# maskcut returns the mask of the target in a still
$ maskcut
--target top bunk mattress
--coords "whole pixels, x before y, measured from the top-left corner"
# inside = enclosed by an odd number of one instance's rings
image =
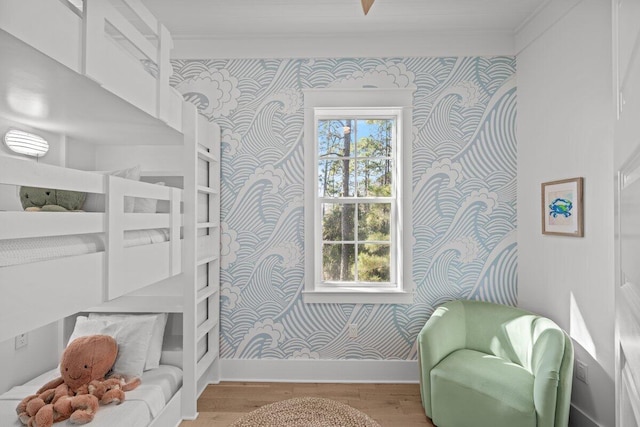
[[[125,393],[125,401],[119,405],[101,405],[94,419],[89,425],[95,427],[132,426],[141,427],[149,425],[154,418],[158,416],[166,404],[182,385],[182,370],[174,366],[161,365],[156,369],[152,369],[144,372],[142,376],[142,384],[134,390]],[[59,376],[58,369],[53,369],[21,386],[17,386],[0,396],[0,418],[2,426],[13,427],[24,427],[17,417],[15,409],[19,402],[25,397],[34,393],[47,382]],[[57,427],[65,427],[78,426],[67,421],[53,424]]]
[[[93,234],[83,234],[73,235],[0,240],[0,267],[4,267],[54,259],[64,257],[100,252],[105,250],[105,236],[102,232]],[[169,240],[169,229],[150,229],[148,230],[133,230],[124,232],[124,247],[130,247],[164,242]]]

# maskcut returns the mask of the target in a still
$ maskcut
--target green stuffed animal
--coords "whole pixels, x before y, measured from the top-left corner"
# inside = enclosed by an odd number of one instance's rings
[[[73,191],[61,190],[33,187],[21,187],[19,193],[22,206],[25,211],[45,211],[58,212],[77,211],[81,210],[86,197],[86,193]]]

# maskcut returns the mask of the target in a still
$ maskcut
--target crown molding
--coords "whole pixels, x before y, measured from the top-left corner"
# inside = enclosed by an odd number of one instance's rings
[[[196,59],[283,58],[388,57],[430,57],[453,56],[491,56],[515,54],[513,32],[424,32],[416,33],[382,34],[378,33],[360,34],[276,34],[255,34],[239,36],[202,37],[186,36],[174,37],[174,48],[172,52],[172,59]]]

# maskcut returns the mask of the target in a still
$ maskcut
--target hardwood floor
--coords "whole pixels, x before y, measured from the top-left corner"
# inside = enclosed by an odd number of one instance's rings
[[[321,397],[333,399],[347,404],[362,411],[377,421],[383,427],[434,427],[425,415],[421,404],[420,393],[418,384],[345,384],[315,383],[257,383],[223,382],[216,385],[209,385],[198,401],[199,418],[194,421],[183,421],[179,427],[226,427],[242,415],[266,404],[295,397]]]

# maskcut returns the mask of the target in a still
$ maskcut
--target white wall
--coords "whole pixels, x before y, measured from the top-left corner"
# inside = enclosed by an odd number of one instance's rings
[[[40,374],[56,367],[60,358],[58,344],[58,329],[57,322],[27,333],[27,346],[15,350],[15,339],[0,342],[0,362],[3,367],[0,371],[0,394],[14,386],[20,385]]]
[[[542,33],[528,38],[517,57],[518,95],[518,195],[519,297],[519,306],[552,318],[572,336],[577,359],[588,364],[588,384],[574,380],[571,425],[580,426],[598,424],[604,426],[614,426],[614,299],[613,214],[614,190],[612,130],[613,118],[611,51],[611,8],[609,0],[583,0],[564,3],[571,6],[556,13],[542,13],[529,23],[530,28],[542,29]],[[585,178],[585,238],[541,235],[540,188],[541,182],[581,176]]]

